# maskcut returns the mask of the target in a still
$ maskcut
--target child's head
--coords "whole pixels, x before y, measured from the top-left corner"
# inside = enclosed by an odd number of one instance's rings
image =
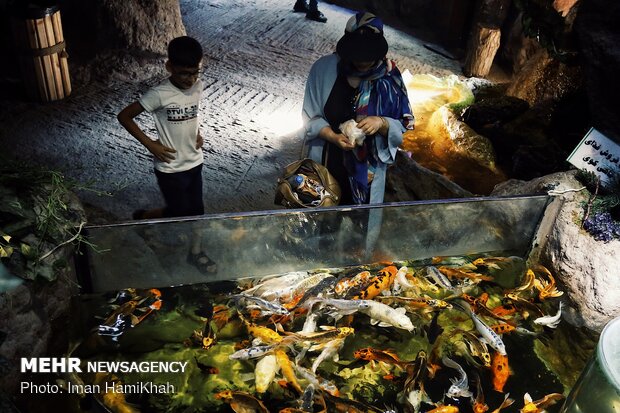
[[[166,68],[170,74],[170,81],[177,87],[181,89],[190,89],[196,82],[200,74],[202,59],[202,48],[196,39],[188,36],[184,36],[173,39],[168,45],[168,60],[166,63]]]
[[[172,39],[168,46],[168,58],[172,65],[187,67],[198,67],[202,61],[203,53],[202,45],[195,39],[188,36],[182,36]]]
[[[196,83],[200,72],[203,55],[203,49],[199,42],[194,38],[187,36],[174,38],[168,45],[168,60],[166,63],[166,68],[171,74],[171,81],[178,87],[182,89],[188,89]]]

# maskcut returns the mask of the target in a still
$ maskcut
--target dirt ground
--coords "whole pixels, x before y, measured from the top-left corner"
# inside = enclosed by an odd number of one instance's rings
[[[276,180],[283,166],[300,157],[302,142],[299,132],[301,125],[301,107],[306,76],[311,65],[320,56],[331,53],[353,11],[321,2],[319,7],[329,20],[326,24],[309,21],[304,15],[292,12],[293,0],[180,0],[181,12],[188,35],[194,36],[203,44],[207,65],[202,78],[206,86],[202,102],[201,131],[206,140],[204,147],[205,159],[203,173],[206,212],[215,213],[277,209],[273,201]],[[116,114],[148,87],[159,82],[163,77],[159,76],[143,81],[120,81],[78,85],[66,100],[44,104],[3,99],[0,103],[0,141],[2,152],[12,157],[65,171],[67,175],[109,196],[87,191],[79,193],[81,199],[99,213],[89,218],[91,223],[129,220],[134,209],[161,206],[163,201],[158,190],[148,152],[117,123]],[[385,34],[390,46],[388,56],[397,61],[401,70],[443,76],[461,73],[459,62],[448,59],[425,48],[423,42],[404,32],[386,25]],[[147,115],[138,118],[148,133],[155,134],[155,129]]]

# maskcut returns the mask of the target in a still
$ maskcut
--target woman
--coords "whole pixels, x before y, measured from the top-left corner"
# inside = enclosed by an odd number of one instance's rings
[[[340,184],[342,193],[340,204],[383,203],[386,167],[394,161],[397,148],[402,142],[404,130],[413,129],[414,120],[402,77],[394,62],[386,58],[388,45],[383,35],[383,22],[371,13],[360,12],[349,19],[343,37],[337,42],[336,53],[321,58],[313,64],[306,85],[303,107],[305,138],[309,157],[318,162],[325,164]],[[367,136],[361,146],[354,146],[340,129],[340,124],[351,119],[358,121],[357,127]]]

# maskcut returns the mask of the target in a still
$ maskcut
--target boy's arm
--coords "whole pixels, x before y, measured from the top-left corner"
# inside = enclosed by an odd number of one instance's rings
[[[154,141],[145,134],[135,122],[134,118],[145,111],[139,102],[134,102],[123,109],[117,116],[117,118],[121,125],[134,137],[141,143],[160,161],[168,163],[175,158],[173,153],[177,152],[172,148],[166,147],[158,140]]]

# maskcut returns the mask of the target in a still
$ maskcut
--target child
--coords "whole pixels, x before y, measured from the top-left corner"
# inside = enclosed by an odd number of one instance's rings
[[[199,215],[204,214],[202,187],[203,140],[199,131],[198,113],[203,84],[199,79],[203,54],[203,49],[198,41],[188,36],[174,38],[168,45],[168,59],[165,66],[171,76],[142,95],[140,99],[124,108],[118,115],[118,120],[127,131],[148,149],[154,158],[154,171],[162,194],[166,204],[165,208],[134,211],[133,219],[145,219]],[[201,271],[211,273],[216,271],[215,262],[209,258],[202,248],[202,238],[198,230],[194,228],[191,248],[187,260]],[[133,120],[144,111],[151,113],[154,119],[158,137],[155,141],[145,134]]]

